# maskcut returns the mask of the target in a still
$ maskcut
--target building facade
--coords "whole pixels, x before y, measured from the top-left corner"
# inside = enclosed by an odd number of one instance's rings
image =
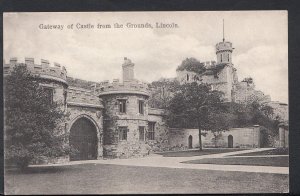
[[[261,91],[255,90],[255,86],[254,82],[252,78],[246,78],[241,81],[238,80],[237,70],[232,62],[232,53],[234,49],[231,42],[226,41],[223,38],[223,42],[220,42],[215,46],[216,50],[216,57],[217,61],[213,61],[201,62],[204,66],[206,71],[204,73],[200,74],[191,71],[183,70],[177,70],[177,75],[176,79],[181,83],[197,82],[209,84],[213,90],[217,90],[224,93],[223,100],[227,102],[246,103],[254,99],[262,103],[267,103],[271,101],[270,95],[266,95]]]
[[[139,157],[147,155],[151,152],[179,149],[185,149],[199,147],[199,140],[198,129],[169,129],[166,124],[164,110],[149,107],[149,99],[151,92],[147,84],[136,80],[134,74],[134,63],[125,57],[122,66],[122,81],[116,78],[112,81],[92,82],[68,77],[66,68],[57,63],[50,65],[49,61],[41,59],[41,63],[35,63],[33,58],[25,58],[25,63],[18,62],[16,58],[12,58],[3,66],[4,76],[9,75],[15,66],[25,65],[30,72],[42,79],[40,85],[51,94],[53,101],[62,102],[65,111],[70,113],[69,119],[65,124],[65,132],[69,134],[67,143],[78,151],[70,156],[56,158],[53,162],[111,158],[120,158]],[[205,72],[201,74],[185,70],[178,70],[176,79],[181,83],[192,82],[200,82],[210,84],[212,89],[222,91],[224,95],[224,100],[230,102],[244,103],[254,97],[263,103],[267,103],[274,108],[276,114],[287,124],[288,118],[288,105],[277,102],[271,102],[270,97],[262,92],[256,90],[252,78],[247,78],[240,82],[238,80],[237,71],[232,62],[232,54],[233,50],[232,43],[224,40],[216,45],[216,61],[205,62]],[[203,147],[261,147],[261,137],[259,125],[254,127],[232,129],[217,136],[210,132],[205,132],[203,139]],[[280,128],[280,141],[278,145],[282,147],[288,147],[287,125]]]
[[[255,148],[262,147],[261,142],[261,127],[257,125],[252,127],[238,128],[232,128],[228,131],[216,133],[215,134],[209,131],[202,131],[201,141],[204,148]],[[174,128],[169,131],[170,136],[169,139],[170,147],[176,150],[178,149],[182,150],[195,148],[199,148],[199,129],[190,129]]]
[[[111,158],[125,158],[148,155],[150,151],[160,151],[168,144],[167,131],[167,127],[163,119],[164,115],[164,111],[159,109],[149,108],[148,104],[149,92],[147,84],[140,82],[134,78],[134,65],[129,59],[125,58],[122,66],[123,70],[123,80],[121,83],[117,78],[113,82],[105,81],[98,83],[92,83],[67,77],[67,72],[64,66],[57,63],[50,65],[49,61],[42,59],[40,64],[35,63],[33,58],[25,58],[25,62],[18,62],[16,58],[11,58],[9,63],[4,63],[4,76],[10,74],[15,66],[24,65],[34,75],[38,76],[42,79],[40,85],[51,94],[53,101],[64,103],[64,110],[70,114],[69,119],[65,124],[65,130],[69,135],[68,144],[77,150],[76,153],[66,157],[60,157],[54,160],[44,160],[48,162],[60,162],[80,160],[100,159],[104,157]]]

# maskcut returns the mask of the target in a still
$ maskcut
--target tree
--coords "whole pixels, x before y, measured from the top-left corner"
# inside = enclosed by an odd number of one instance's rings
[[[177,67],[176,71],[181,71],[185,70],[194,72],[198,74],[201,74],[205,72],[206,70],[206,69],[203,63],[202,63],[196,59],[192,57],[193,58],[186,58],[186,59],[182,61],[181,65]]]
[[[167,121],[169,125],[177,127],[198,128],[199,132],[199,142],[200,150],[202,150],[202,143],[201,138],[202,134],[201,130],[210,130],[214,132],[227,129],[229,127],[225,122],[225,116],[226,111],[222,104],[222,93],[219,91],[212,91],[210,86],[207,84],[199,84],[194,82],[192,83],[187,83],[179,86],[173,97],[170,101],[168,108],[168,117]],[[215,115],[224,116],[224,120],[220,124],[221,120]]]
[[[62,103],[60,103],[49,101],[49,95],[40,85],[41,79],[30,74],[24,65],[15,66],[15,67],[11,74],[4,78],[4,92],[5,142],[5,159],[11,163],[16,165],[22,169],[26,168],[31,161],[42,156],[51,157],[57,157],[68,153],[69,148],[65,144],[64,140],[66,136],[63,130],[64,128],[64,123],[67,117],[66,113],[63,109]]]
[[[209,130],[213,133],[214,137],[214,141],[215,147],[217,147],[218,141],[221,137],[222,136],[222,132],[227,131],[232,127],[234,126],[233,123],[234,116],[226,106],[226,104],[224,105],[220,104],[217,106],[211,107],[211,110],[208,115],[209,115],[208,120],[209,122],[207,128]]]
[[[246,127],[256,125],[261,125],[261,130],[263,141],[260,143],[265,146],[267,145],[270,146],[274,139],[278,134],[278,126],[281,120],[277,117],[274,118],[274,113],[273,108],[267,105],[268,104],[261,103],[255,100],[251,102],[251,101],[244,104],[232,103],[230,103],[230,112],[233,117],[232,122],[232,126],[235,127]]]
[[[149,86],[149,87],[151,90],[151,94],[149,100],[149,105],[153,108],[155,108],[166,109],[168,104],[172,97],[176,89],[179,85],[179,82],[176,80],[160,79],[160,80],[152,82]]]
[[[251,126],[258,124],[257,125],[263,126],[271,130],[277,130],[279,121],[277,118],[273,118],[274,112],[273,113],[273,108],[265,104],[260,103],[256,101],[252,101],[254,102],[249,102],[245,104],[235,104],[235,108],[233,111],[236,115],[237,116],[235,124],[236,125],[240,127]]]

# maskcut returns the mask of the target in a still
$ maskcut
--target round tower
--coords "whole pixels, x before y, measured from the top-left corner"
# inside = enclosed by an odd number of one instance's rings
[[[230,65],[232,62],[232,53],[234,48],[232,47],[232,43],[230,42],[225,41],[225,39],[223,39],[223,42],[218,42],[220,43],[216,44],[216,50],[217,60],[217,64],[229,63]]]
[[[128,158],[134,156],[142,156],[148,154],[146,140],[147,140],[148,120],[148,103],[149,93],[147,84],[138,81],[133,78],[133,63],[128,59],[124,57],[123,70],[123,83],[116,79],[111,83],[107,81],[102,82],[101,86],[97,90],[98,96],[103,100],[104,108],[105,108],[103,117],[104,135],[103,141],[104,145],[104,156],[113,158],[120,157]]]
[[[224,32],[224,18],[223,21],[223,41],[216,44],[216,50],[217,60],[217,64],[232,64],[232,52],[234,48],[232,47],[232,43],[230,42],[225,41]]]
[[[9,63],[3,65],[4,75],[4,76],[10,74],[13,70],[15,66],[19,66],[21,65],[26,66],[27,70],[33,75],[37,76],[41,79],[40,84],[40,85],[49,95],[51,103],[52,101],[62,103],[63,107],[66,107],[66,100],[68,84],[67,83],[67,72],[65,67],[57,63],[53,63],[53,66],[50,66],[50,64],[48,60],[41,59],[41,63],[39,64],[35,63],[34,58],[25,58],[25,61],[21,62],[18,62],[18,59],[14,57],[10,59]]]

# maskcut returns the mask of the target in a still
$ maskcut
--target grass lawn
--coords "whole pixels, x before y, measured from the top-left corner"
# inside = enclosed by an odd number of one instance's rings
[[[248,153],[235,155],[236,156],[254,156],[269,155],[289,155],[289,153],[288,148],[278,148],[274,149],[265,151],[257,152]]]
[[[155,153],[158,154],[163,155],[165,157],[184,157],[199,156],[203,155],[214,154],[230,152],[245,150],[248,150],[246,149],[242,149],[224,148],[220,149],[216,148],[212,148],[208,149],[203,149],[203,151],[196,150],[186,151],[168,152]]]
[[[184,169],[160,168],[127,166],[92,164],[81,164],[83,165],[62,166],[42,168],[31,168],[25,173],[7,172],[5,176],[5,193],[8,194],[95,194],[140,193],[239,193],[284,192],[288,192],[288,175],[274,174],[215,171]]]
[[[238,157],[218,158],[208,158],[183,162],[183,163],[196,164],[212,164],[231,165],[247,165],[266,166],[289,167],[289,157],[287,156],[283,156],[281,157]]]

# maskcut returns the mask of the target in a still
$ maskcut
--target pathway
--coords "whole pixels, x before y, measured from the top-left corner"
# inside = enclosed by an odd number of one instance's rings
[[[88,163],[97,164],[105,164],[120,165],[133,166],[156,167],[176,168],[193,169],[210,170],[233,171],[251,172],[268,173],[285,174],[289,174],[289,167],[258,166],[238,165],[228,165],[206,164],[194,164],[180,163],[186,161],[195,160],[207,158],[222,158],[230,155],[234,155],[247,153],[254,152],[263,151],[273,149],[271,148],[260,148],[254,149],[241,151],[237,151],[217,154],[204,155],[200,156],[184,157],[165,157],[156,154],[145,157],[140,158],[120,159],[96,160],[74,161],[66,163],[60,164],[36,165],[30,167],[34,167],[55,166],[69,165],[84,164]]]

